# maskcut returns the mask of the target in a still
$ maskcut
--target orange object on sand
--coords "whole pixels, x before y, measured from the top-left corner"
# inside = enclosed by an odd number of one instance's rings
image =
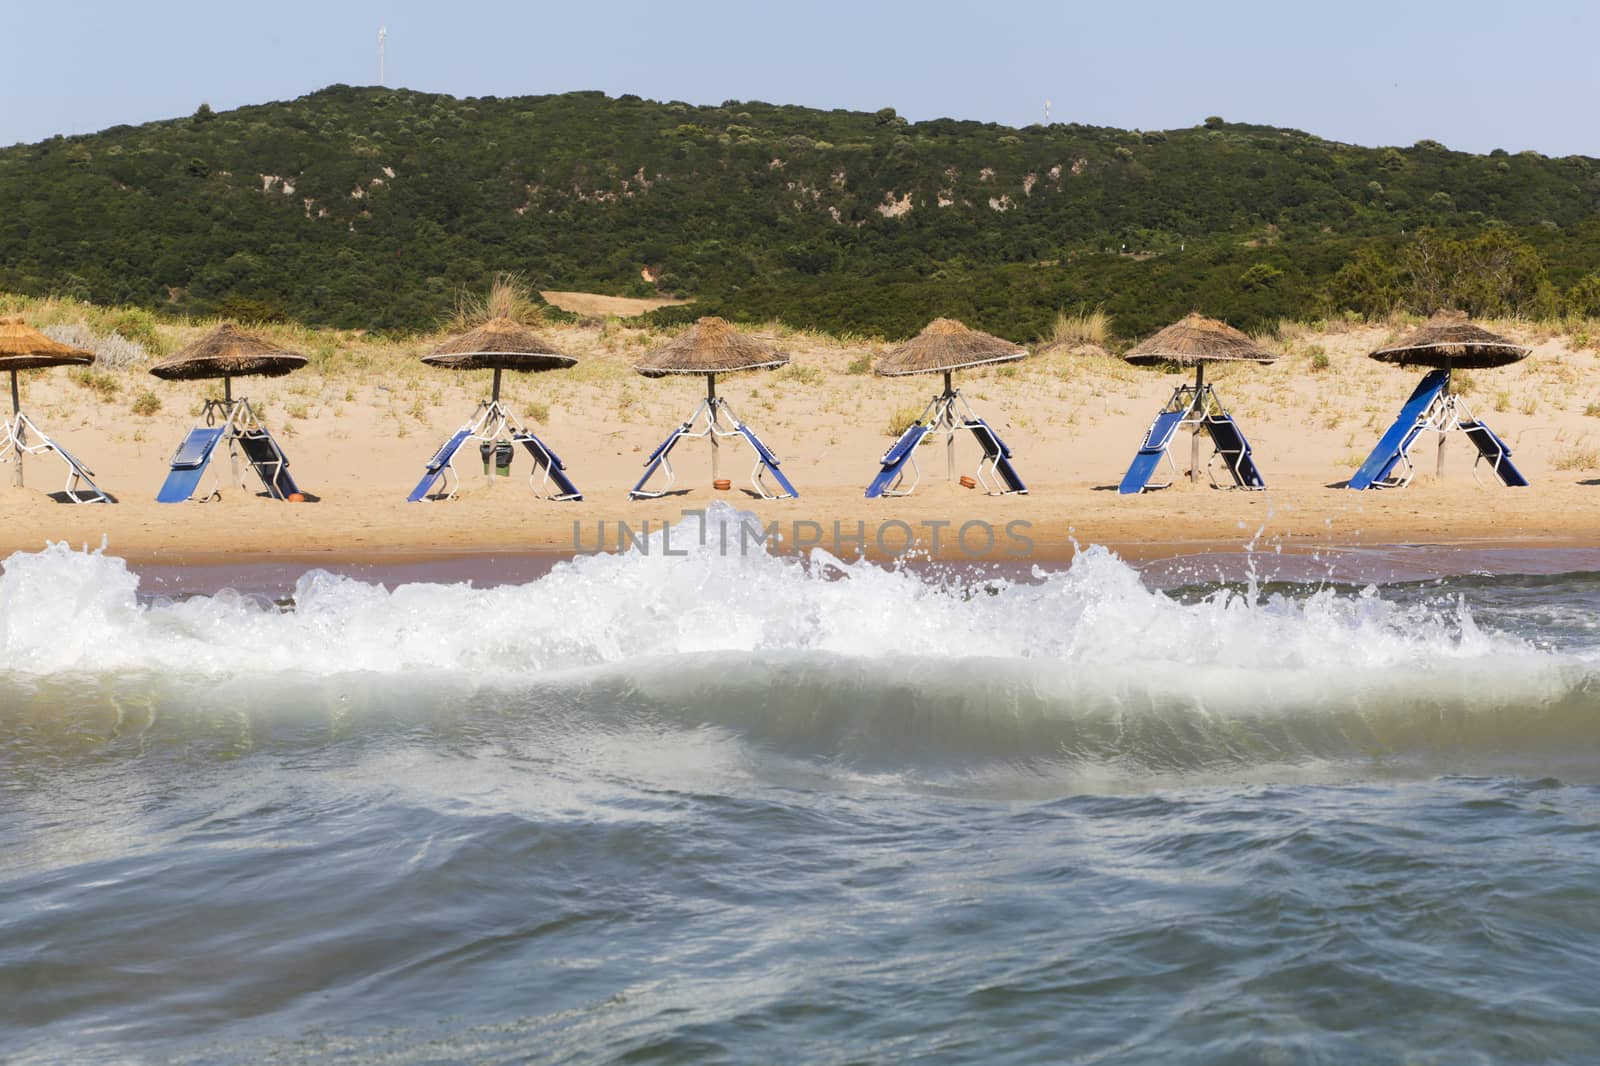
[[[303,494],[299,493],[291,493],[286,498],[287,502],[296,503],[301,503],[305,502],[305,498]]]
[[[970,489],[976,487],[976,482],[974,478],[970,476],[964,475],[960,477],[959,482],[962,487]]]
[[[731,489],[731,479],[716,479],[713,483],[714,488],[718,491],[726,491]]]

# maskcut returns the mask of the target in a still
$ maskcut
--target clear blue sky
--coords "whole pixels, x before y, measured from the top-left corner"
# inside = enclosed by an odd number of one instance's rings
[[[1021,125],[1040,120],[1048,97],[1056,120],[1149,129],[1194,125],[1207,116],[1296,127],[1330,138],[1370,145],[1409,144],[1426,136],[1464,150],[1509,149],[1599,155],[1600,7],[1591,0],[1530,0],[1524,3],[1347,0],[1334,6],[1260,0],[1215,4],[1150,0],[877,3],[654,0],[467,2],[265,0],[259,3],[205,3],[0,0],[0,145],[188,114],[203,100],[220,109],[297,96],[332,83],[371,84],[378,80],[377,29],[389,27],[387,84],[462,96],[536,94],[588,89],[710,104],[739,99],[871,110],[890,105],[912,120],[946,116]]]

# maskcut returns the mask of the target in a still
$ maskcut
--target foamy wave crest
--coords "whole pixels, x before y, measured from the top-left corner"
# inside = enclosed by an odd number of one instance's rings
[[[702,547],[691,524],[672,536],[687,552],[577,557],[529,584],[482,589],[462,584],[383,587],[315,570],[299,579],[290,609],[234,592],[177,601],[140,601],[137,577],[116,557],[59,546],[6,559],[0,582],[0,688],[47,714],[104,703],[118,722],[131,705],[235,709],[254,722],[293,722],[323,706],[340,717],[417,720],[465,704],[554,728],[628,730],[645,717],[670,728],[723,728],[804,757],[1049,759],[1179,770],[1421,751],[1593,750],[1600,728],[1600,676],[1594,655],[1546,651],[1516,635],[1483,630],[1460,601],[1398,602],[1374,590],[1272,595],[1224,590],[1186,601],[1146,587],[1135,570],[1106,550],[1086,550],[1066,569],[1019,581],[961,581],[813,555],[808,564],[758,551],[722,553],[715,532]],[[711,522],[742,521],[725,508]]]
[[[143,670],[195,673],[457,671],[516,677],[658,657],[721,653],[816,652],[861,659],[1030,660],[1078,670],[1109,672],[1195,691],[1230,684],[1242,673],[1257,679],[1381,671],[1458,676],[1475,665],[1546,662],[1551,658],[1518,638],[1481,631],[1464,605],[1447,610],[1388,602],[1372,589],[1355,596],[1328,590],[1299,598],[1223,591],[1188,604],[1146,587],[1135,570],[1102,548],[1081,552],[1069,568],[1026,582],[990,580],[974,585],[815,554],[808,565],[758,549],[720,551],[714,534],[702,545],[687,522],[672,539],[687,555],[665,557],[658,537],[651,552],[578,557],[528,585],[475,588],[465,584],[407,584],[393,590],[318,570],[297,582],[290,610],[230,592],[178,601],[139,602],[137,578],[118,557],[58,545],[8,558],[0,582],[0,654],[9,670],[35,674]],[[743,516],[727,507],[712,513],[711,522],[738,523]]]

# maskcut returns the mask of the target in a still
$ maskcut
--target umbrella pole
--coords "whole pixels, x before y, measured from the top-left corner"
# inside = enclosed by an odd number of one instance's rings
[[[497,404],[500,398],[500,394],[502,375],[502,370],[499,366],[493,369],[493,375],[491,395],[491,401]]]
[[[947,450],[947,481],[953,481],[955,477],[954,472],[955,467],[954,450],[955,439],[954,396],[951,371],[946,370],[943,374],[944,382],[944,390],[943,419],[945,423]]]
[[[1446,444],[1448,437],[1448,431],[1441,430],[1437,447],[1436,470],[1436,478],[1440,481],[1444,480]],[[1445,394],[1447,406],[1450,402],[1453,395],[1453,376],[1448,358],[1446,364],[1446,376]]]
[[[718,423],[718,408],[715,390],[715,374],[707,374],[707,403],[709,415],[709,431],[708,436],[711,449],[711,466],[714,483],[720,476],[720,446],[717,433]]]
[[[1191,432],[1191,461],[1189,475],[1191,483],[1198,483],[1201,422],[1197,417]],[[1204,363],[1199,361],[1196,365],[1195,399],[1191,409],[1196,415],[1203,415]]]
[[[11,393],[13,405],[13,448],[15,463],[13,471],[13,485],[19,488],[23,486],[23,472],[22,467],[23,455],[22,448],[23,442],[22,438],[23,430],[16,417],[20,412],[19,390],[17,372],[13,369],[10,373]]]
[[[242,475],[236,441],[237,429],[233,415],[233,399],[231,389],[231,376],[225,374],[223,378],[224,384],[224,398],[225,438],[227,440],[232,484],[248,494]]]

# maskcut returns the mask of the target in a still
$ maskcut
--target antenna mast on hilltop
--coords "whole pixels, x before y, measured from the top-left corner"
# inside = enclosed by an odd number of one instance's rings
[[[386,26],[381,26],[378,32],[379,58],[380,73],[379,80],[379,86],[385,85],[385,49],[387,34]]]
[[[1052,101],[1047,98],[1044,103],[1044,125],[1049,126],[1051,123],[1051,115]]]

